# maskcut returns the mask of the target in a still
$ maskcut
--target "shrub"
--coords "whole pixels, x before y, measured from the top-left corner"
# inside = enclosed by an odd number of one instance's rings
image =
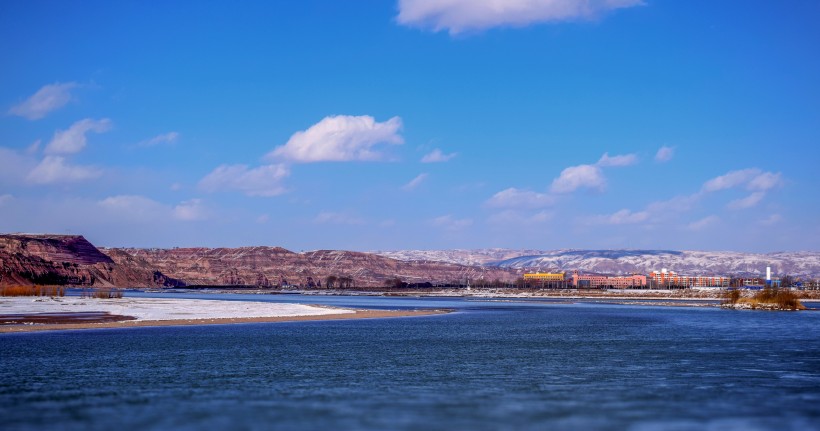
[[[10,297],[23,296],[40,296],[61,297],[65,295],[65,287],[61,286],[43,286],[36,285],[32,286],[0,286],[0,296]]]
[[[95,298],[104,299],[123,298],[123,292],[118,289],[96,289],[91,293],[91,297]]]

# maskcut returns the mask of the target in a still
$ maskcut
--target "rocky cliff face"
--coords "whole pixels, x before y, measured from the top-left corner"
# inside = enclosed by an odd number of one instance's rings
[[[234,248],[116,249],[104,249],[107,254],[123,253],[136,259],[174,279],[181,280],[190,285],[232,285],[281,286],[287,284],[305,286],[325,285],[328,276],[352,278],[354,286],[383,286],[388,279],[398,278],[407,283],[431,282],[436,283],[462,282],[467,279],[475,280],[482,277],[491,280],[513,281],[518,271],[500,268],[483,268],[439,262],[404,262],[368,253],[324,250],[301,253],[295,253],[279,247],[241,247]]]
[[[25,285],[38,284],[91,286],[100,287],[123,286],[158,286],[174,282],[152,268],[148,264],[121,253],[104,254],[82,236],[74,235],[51,235],[14,234],[0,236],[0,283],[5,284]]]
[[[0,235],[0,283],[7,284],[64,284],[89,285],[109,285],[108,280],[114,268],[113,261],[81,236],[63,235]]]

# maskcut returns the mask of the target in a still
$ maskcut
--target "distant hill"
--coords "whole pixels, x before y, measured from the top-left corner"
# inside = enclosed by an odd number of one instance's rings
[[[766,266],[770,266],[775,274],[811,277],[820,277],[820,252],[779,252],[762,254],[720,251],[624,250],[555,250],[551,251],[499,249],[477,249],[473,250],[411,250],[375,252],[382,255],[403,260],[416,260],[420,259],[465,264],[471,263],[494,267],[522,270],[578,270],[588,272],[615,274],[646,273],[664,268],[683,274],[700,275],[716,274],[725,275],[764,276]]]
[[[268,286],[288,284],[306,285],[319,282],[324,286],[328,276],[352,278],[355,286],[384,286],[387,280],[397,278],[408,283],[439,283],[462,282],[466,279],[484,278],[491,280],[513,281],[517,276],[518,271],[509,268],[476,266],[434,261],[402,261],[370,253],[338,250],[322,250],[298,253],[279,247],[256,246],[258,247],[218,248],[132,249],[103,249],[110,254],[117,253],[139,259],[164,274],[189,284],[210,285],[245,285]]]
[[[350,278],[354,286],[384,286],[388,280],[398,278],[407,283],[456,283],[483,278],[489,280],[514,281],[520,271],[514,269],[427,261],[402,261],[370,253],[334,250],[325,250],[297,253],[278,247],[140,249],[132,248],[97,248],[83,237],[75,235],[23,234],[0,235],[0,284],[48,284],[96,286],[139,287],[202,285],[211,286],[274,286],[286,284],[305,286],[321,283],[324,287],[329,276]]]

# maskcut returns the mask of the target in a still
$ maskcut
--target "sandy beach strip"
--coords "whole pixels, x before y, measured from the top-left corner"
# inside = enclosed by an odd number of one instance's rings
[[[357,319],[424,316],[445,313],[440,310],[359,310],[300,304],[245,301],[148,298],[99,299],[73,297],[51,298],[16,297],[12,298],[0,298],[0,316],[26,317],[39,317],[36,321],[43,321],[42,316],[58,316],[59,323],[19,324],[0,324],[0,333],[83,329],[225,324]],[[106,314],[115,319],[84,321],[90,313]],[[131,320],[111,321],[126,316]]]

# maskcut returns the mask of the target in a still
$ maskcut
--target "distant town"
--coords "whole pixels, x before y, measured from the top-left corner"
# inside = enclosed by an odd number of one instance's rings
[[[647,274],[634,274],[626,276],[620,276],[593,274],[583,274],[576,270],[571,273],[563,272],[537,272],[525,273],[519,283],[526,288],[565,289],[569,288],[580,289],[720,289],[738,288],[755,290],[770,287],[777,288],[782,287],[814,289],[818,289],[818,280],[801,281],[790,276],[776,277],[772,275],[771,267],[766,267],[766,278],[752,277],[733,277],[722,275],[689,275],[679,274],[664,268]]]

